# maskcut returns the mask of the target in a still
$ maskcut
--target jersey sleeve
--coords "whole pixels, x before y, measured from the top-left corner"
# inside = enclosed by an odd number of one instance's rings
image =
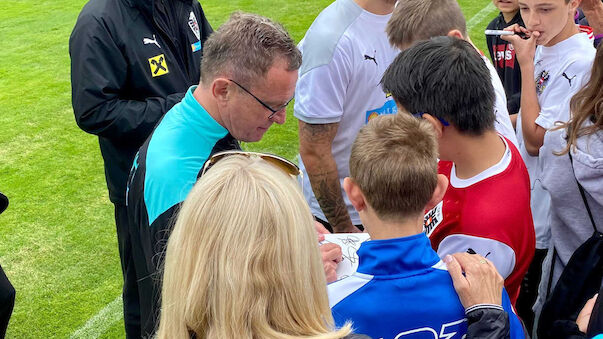
[[[351,79],[352,61],[349,52],[339,44],[334,51],[333,57],[329,63],[312,68],[300,75],[296,88],[294,112],[295,117],[302,121],[312,124],[320,124],[335,123],[340,121],[343,114],[347,87]]]
[[[539,115],[535,121],[536,124],[546,129],[552,128],[556,121],[569,121],[569,102],[571,98],[586,82],[589,78],[592,64],[589,60],[576,60],[560,71],[560,74],[556,75],[555,82],[550,84],[549,92],[547,96],[548,100],[540,103],[540,111]]]
[[[468,235],[462,234],[453,234],[444,238],[440,243],[438,247],[437,252],[440,257],[450,254],[461,252],[471,252],[470,249],[476,253],[492,261],[501,276],[505,279],[512,273],[516,262],[516,256],[515,252],[511,247],[504,243],[493,239]]]

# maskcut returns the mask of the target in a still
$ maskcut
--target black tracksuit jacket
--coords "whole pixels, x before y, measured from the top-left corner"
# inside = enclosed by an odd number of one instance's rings
[[[172,106],[180,101],[190,86],[199,83],[200,75],[201,46],[212,31],[198,0],[90,0],[81,11],[69,41],[69,50],[71,58],[72,101],[76,122],[82,130],[98,136],[105,167],[105,173],[111,201],[117,204],[125,204],[126,183],[135,154],[161,118]]]

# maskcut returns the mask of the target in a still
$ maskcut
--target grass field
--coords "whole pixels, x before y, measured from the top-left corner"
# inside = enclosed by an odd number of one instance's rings
[[[107,195],[101,158],[96,137],[84,133],[76,126],[71,108],[68,39],[78,14],[86,0],[3,0],[0,9],[0,190],[10,197],[10,207],[0,218],[0,262],[17,290],[17,299],[7,338],[119,338],[124,336],[120,301],[121,277],[112,207]],[[331,0],[270,0],[204,1],[203,6],[210,22],[216,28],[236,9],[263,14],[282,22],[298,42],[318,13],[329,4]],[[274,126],[260,143],[244,145],[249,149],[269,151],[294,159],[298,149],[296,121],[289,110],[287,123],[282,126]],[[487,1],[463,0],[461,4],[470,26],[470,33],[477,45],[485,51],[483,30],[496,11]]]

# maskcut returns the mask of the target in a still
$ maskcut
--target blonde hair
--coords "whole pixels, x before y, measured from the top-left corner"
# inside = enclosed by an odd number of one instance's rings
[[[197,339],[208,338],[340,338],[351,332],[350,325],[334,331],[326,289],[326,282],[311,213],[294,178],[260,158],[234,155],[217,162],[196,184],[183,204],[167,246],[162,294],[162,306],[158,338],[190,338],[193,333]]]
[[[353,181],[357,184],[364,195],[368,203],[382,220],[397,220],[415,216],[421,214],[425,206],[429,201],[437,185],[437,166],[438,146],[432,126],[425,120],[415,118],[403,111],[397,114],[380,116],[373,119],[360,130],[352,147],[350,161],[350,175]]]
[[[465,19],[457,0],[399,0],[387,24],[386,29],[390,44],[399,48],[408,47],[415,42],[423,40],[427,40],[433,37],[447,35],[451,30],[458,29],[465,38],[467,36],[466,23]]]

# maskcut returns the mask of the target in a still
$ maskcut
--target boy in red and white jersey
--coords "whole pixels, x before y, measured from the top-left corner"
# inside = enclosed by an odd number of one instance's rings
[[[391,88],[384,86],[400,104],[413,114],[419,114],[433,122],[439,136],[440,160],[439,172],[449,178],[450,184],[442,203],[427,213],[425,231],[430,237],[433,247],[441,257],[461,251],[474,251],[491,260],[505,280],[505,284],[513,305],[517,299],[521,282],[534,253],[534,230],[530,210],[529,183],[528,174],[515,145],[515,136],[507,111],[504,89],[496,72],[490,62],[481,56],[486,73],[473,74],[452,66],[445,70],[437,64],[431,67],[433,75],[428,78],[433,83],[425,83],[411,88],[401,84],[417,82],[403,81],[395,82],[393,73]],[[465,19],[456,0],[415,0],[398,3],[387,26],[387,32],[391,43],[403,49],[417,41],[443,35],[459,38],[471,43],[466,31]],[[501,132],[503,117],[507,121],[511,135]],[[455,79],[455,85],[445,86],[443,80]]]
[[[490,166],[485,164],[467,174],[459,174],[459,166],[471,166],[472,162],[465,164],[466,157],[460,152],[456,154],[443,153],[440,145],[441,159],[451,159],[452,161],[440,160],[438,172],[446,176],[450,183],[442,202],[425,215],[425,230],[434,248],[440,256],[465,251],[478,253],[492,261],[501,275],[505,278],[505,286],[514,305],[519,294],[521,282],[531,262],[535,246],[535,238],[529,202],[529,180],[525,166],[516,147],[503,137],[504,153],[498,162],[490,161]],[[440,144],[446,142],[445,138],[440,138]]]

